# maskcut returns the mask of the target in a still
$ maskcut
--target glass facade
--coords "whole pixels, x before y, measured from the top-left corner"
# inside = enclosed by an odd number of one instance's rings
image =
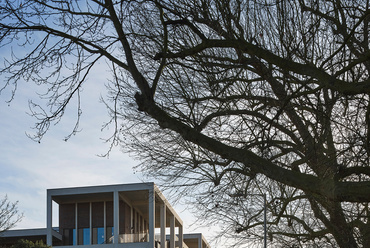
[[[93,244],[103,244],[105,243],[104,236],[104,227],[99,227],[97,228],[93,228],[93,233],[92,231],[93,238],[92,240]]]
[[[77,245],[75,244],[82,245],[90,245],[90,228],[80,228],[82,229],[78,229],[77,238],[76,235],[76,229],[65,229],[64,232],[65,244],[68,245]],[[77,241],[78,238],[78,243]]]
[[[105,237],[104,232],[104,227],[100,227],[96,228],[93,228],[91,233],[89,228],[84,228],[78,229],[77,238],[76,235],[76,229],[64,229],[64,233],[65,245],[90,245],[90,237],[92,233],[92,240],[91,239],[92,244],[98,244],[113,243],[114,229],[113,227],[107,227],[107,232]],[[104,238],[107,237],[106,239]]]
[[[62,245],[70,246],[83,245],[108,244],[114,243],[114,221],[113,214],[114,210],[113,201],[100,201],[98,202],[68,203],[59,205],[59,224],[60,231],[63,236]],[[148,242],[148,224],[140,212],[122,200],[119,200],[118,212],[119,227],[117,239],[118,243]]]
[[[82,237],[82,241],[81,244],[85,245],[89,245],[90,243],[90,228],[84,228],[83,230],[82,228],[82,233],[83,233]]]
[[[113,227],[107,227],[106,229],[107,229],[106,234],[107,240],[106,238],[106,243],[113,243],[114,229]]]

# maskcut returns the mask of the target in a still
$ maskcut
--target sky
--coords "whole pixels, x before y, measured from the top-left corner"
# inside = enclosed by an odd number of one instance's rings
[[[43,91],[32,82],[19,81],[14,100],[9,103],[12,88],[8,88],[0,92],[0,200],[6,195],[12,203],[18,201],[18,210],[24,214],[24,218],[16,225],[15,229],[42,228],[46,227],[46,190],[55,188],[133,183],[142,182],[140,174],[134,174],[133,167],[140,163],[127,154],[122,153],[118,147],[114,147],[108,158],[99,156],[106,153],[109,148],[109,144],[104,143],[104,139],[112,135],[108,130],[101,132],[102,125],[109,120],[107,109],[100,101],[101,96],[106,97],[106,90],[105,85],[108,81],[110,74],[106,70],[106,62],[101,62],[91,73],[88,78],[81,94],[82,100],[82,115],[79,128],[81,132],[64,142],[65,137],[72,131],[76,120],[74,109],[69,109],[58,125],[52,126],[40,143],[31,140],[26,134],[34,134],[32,128],[36,121],[29,113],[28,101],[32,100],[42,104],[37,94]],[[202,232],[209,242],[214,227],[200,228],[194,223],[196,219],[186,207],[178,203],[172,205],[184,222],[184,233]],[[15,51],[18,55],[23,55],[28,52],[15,45],[11,50],[7,47],[0,47],[0,70],[4,63],[3,57],[9,57],[11,52]],[[0,74],[0,90],[5,82],[4,76]],[[23,42],[14,40],[20,44]]]
[[[21,82],[16,92],[15,98],[12,102],[8,103],[10,91],[3,91],[0,97],[0,197],[8,196],[9,200],[13,202],[18,201],[18,209],[24,214],[24,218],[14,229],[41,228],[46,227],[46,190],[52,188],[133,183],[142,181],[140,175],[134,174],[133,167],[139,163],[116,147],[111,152],[109,158],[98,156],[107,152],[109,148],[109,144],[104,143],[103,139],[109,136],[109,132],[102,132],[101,128],[104,122],[109,121],[106,107],[99,100],[100,96],[106,94],[104,85],[107,80],[108,72],[95,70],[95,74],[90,76],[82,94],[82,104],[83,112],[80,127],[81,131],[66,142],[64,138],[73,128],[75,119],[72,112],[67,112],[59,124],[52,127],[40,143],[31,140],[26,134],[33,134],[32,127],[36,120],[28,114],[28,99],[37,99],[37,89],[33,83]],[[192,223],[196,220],[191,213],[182,205],[172,205],[184,222],[184,233],[202,232],[210,242],[211,235],[208,228],[198,228]],[[4,82],[1,76],[0,82]]]

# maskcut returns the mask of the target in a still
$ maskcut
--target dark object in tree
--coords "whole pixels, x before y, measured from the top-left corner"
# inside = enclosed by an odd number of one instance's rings
[[[4,198],[0,200],[0,232],[6,231],[7,230],[13,227],[22,219],[23,215],[24,214],[19,214],[19,212],[17,206],[18,202],[13,202],[15,203],[9,202],[7,195]]]
[[[370,124],[369,35],[370,5],[368,0],[290,1],[285,0],[257,1],[168,0],[162,1],[28,1],[20,5],[15,1],[5,0],[0,9],[0,41],[2,46],[19,46],[27,48],[28,54],[15,50],[13,56],[7,60],[1,70],[6,89],[27,79],[47,87],[48,91],[43,97],[49,99],[46,108],[31,102],[34,115],[37,119],[35,140],[40,140],[52,123],[58,122],[73,99],[77,98],[77,117],[81,114],[79,93],[89,74],[102,58],[109,62],[112,76],[109,86],[109,97],[105,102],[112,115],[111,123],[115,131],[109,141],[137,154],[142,161],[140,169],[170,185],[181,189],[184,197],[188,192],[204,218],[222,224],[225,233],[244,242],[246,235],[258,239],[262,237],[262,214],[261,194],[268,194],[268,231],[274,243],[289,246],[298,245],[356,247],[370,243],[369,203],[370,199]]]

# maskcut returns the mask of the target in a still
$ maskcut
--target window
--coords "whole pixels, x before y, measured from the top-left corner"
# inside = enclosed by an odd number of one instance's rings
[[[90,243],[90,228],[86,228],[82,229],[83,231],[83,237],[82,244],[85,245],[89,245]]]
[[[93,244],[103,244],[105,243],[104,236],[104,227],[100,227],[96,228],[93,228],[93,234],[92,232],[93,238]]]
[[[68,240],[67,245],[90,245],[90,228],[80,228],[82,229],[78,229],[78,235],[76,238],[76,229],[64,229],[65,237],[69,239]],[[78,238],[78,243],[77,241]]]
[[[114,227],[107,227],[106,230],[107,228],[106,239],[106,243],[113,243]]]
[[[66,245],[75,245],[74,240],[75,242],[75,236],[74,229],[64,229],[63,232],[63,244]]]

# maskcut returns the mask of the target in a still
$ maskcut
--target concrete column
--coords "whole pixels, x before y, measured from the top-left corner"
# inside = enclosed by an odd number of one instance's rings
[[[172,215],[170,217],[170,248],[175,248],[175,217],[176,216]]]
[[[48,246],[52,246],[52,198],[50,194],[48,192],[47,195],[47,244]]]
[[[136,238],[138,233],[138,226],[137,215],[137,211],[134,211],[134,242],[136,242]]]
[[[161,244],[161,248],[166,248],[165,243],[166,245],[166,205],[163,203],[160,207],[160,226]]]
[[[179,230],[178,238],[179,240],[179,248],[183,248],[183,227],[180,223]]]
[[[155,247],[155,193],[154,188],[150,188],[152,189],[149,189],[149,195],[148,199],[149,203],[149,221],[148,219],[149,225],[149,247]]]
[[[133,242],[134,240],[134,232],[135,234],[134,225],[134,210],[132,206],[130,206],[130,233],[131,233],[130,237],[130,241]]]
[[[141,233],[144,234],[145,232],[144,218],[142,215],[141,220]]]
[[[118,244],[119,238],[119,193],[118,191],[114,191],[113,198],[113,215],[114,231],[114,235],[113,242],[114,244]]]

